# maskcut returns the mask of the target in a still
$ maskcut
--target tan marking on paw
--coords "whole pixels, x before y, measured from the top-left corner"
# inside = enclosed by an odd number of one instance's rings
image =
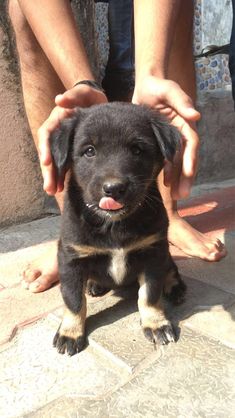
[[[163,308],[161,299],[159,299],[155,305],[151,305],[148,303],[147,292],[147,284],[143,273],[138,279],[140,286],[138,294],[138,306],[141,320],[141,324],[143,328],[149,328],[155,330],[160,327],[164,325],[168,325],[169,323],[165,316]]]
[[[61,325],[59,329],[59,334],[62,336],[70,337],[71,338],[76,339],[81,336],[84,335],[85,331],[86,310],[86,298],[84,294],[82,302],[82,307],[79,313],[77,314],[76,314],[71,311],[66,307],[64,313],[64,314]]]

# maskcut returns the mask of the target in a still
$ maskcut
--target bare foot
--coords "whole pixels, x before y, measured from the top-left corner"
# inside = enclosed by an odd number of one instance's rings
[[[42,253],[40,257],[34,261],[29,265],[27,267],[23,273],[22,284],[23,287],[30,290],[32,292],[36,293],[44,291],[48,289],[55,283],[59,281],[58,275],[57,252],[57,242],[53,242],[50,244],[46,244],[46,251]]]
[[[198,257],[205,260],[210,261],[218,261],[222,258],[226,256],[227,252],[225,246],[219,239],[215,238],[211,238],[193,228],[190,224],[180,217],[176,211],[173,215],[169,216],[169,227],[168,234],[169,242],[176,246],[185,253],[191,256]]]

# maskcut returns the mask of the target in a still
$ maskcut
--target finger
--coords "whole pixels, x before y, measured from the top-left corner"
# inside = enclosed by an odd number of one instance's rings
[[[180,178],[179,187],[178,191],[180,198],[185,198],[189,196],[194,179],[196,174],[198,161],[199,139],[196,131],[194,126],[188,125],[186,128],[186,133],[187,137],[185,140],[183,157],[182,164],[182,172]]]
[[[41,166],[42,173],[44,182],[43,183],[43,188],[47,193],[49,195],[54,195],[58,192],[62,192],[64,189],[64,183],[66,171],[65,171],[58,177],[56,168],[55,167],[53,163],[48,166]]]
[[[171,194],[174,199],[178,199],[179,197],[179,187],[181,176],[182,169],[182,165],[183,145],[181,149],[182,150],[177,150],[172,163],[168,162],[166,164],[164,168],[164,183],[166,186],[170,186],[171,190]]]
[[[182,131],[184,142],[184,149],[183,158],[182,173],[184,177],[190,178],[195,176],[197,168],[198,155],[199,147],[199,137],[196,130],[195,124],[185,124],[185,125]]]
[[[199,120],[201,115],[200,114],[194,107],[193,103],[191,99],[180,87],[177,83],[171,82],[167,84],[167,89],[165,93],[165,99],[167,103],[171,108],[175,110],[177,114],[181,116],[185,119],[189,121],[195,121]]]
[[[177,150],[172,163],[166,162],[164,169],[164,184],[167,186],[171,185],[171,192],[172,198],[176,199],[181,199],[185,198],[189,196],[194,179],[196,174],[197,168],[198,155],[199,143],[199,139],[196,131],[195,124],[190,124],[184,123],[181,131],[183,135],[182,138],[181,148],[179,152]]]
[[[80,85],[74,87],[63,94],[57,95],[55,99],[55,103],[59,106],[69,108],[73,108],[77,106],[82,107],[88,107],[94,104],[99,104],[107,102],[107,99],[105,95],[102,91],[97,90],[85,85]]]
[[[64,189],[64,184],[66,172],[65,170],[64,173],[62,173],[58,179],[57,184],[57,192],[62,192]]]
[[[52,163],[50,150],[49,143],[49,137],[50,133],[45,124],[43,124],[38,130],[37,134],[38,138],[38,143],[37,145],[40,162],[41,165],[43,166],[47,166],[51,164]]]
[[[47,166],[41,166],[42,173],[43,177],[43,188],[45,192],[49,195],[55,195],[57,191],[57,179],[55,171],[53,164],[51,164]]]

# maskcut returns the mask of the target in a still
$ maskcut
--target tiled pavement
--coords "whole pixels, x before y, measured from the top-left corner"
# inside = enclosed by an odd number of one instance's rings
[[[172,252],[188,287],[187,299],[184,305],[168,312],[179,321],[180,337],[177,343],[155,349],[143,336],[140,328],[136,302],[136,289],[124,290],[118,294],[111,293],[96,299],[89,298],[89,315],[87,322],[89,345],[82,353],[71,358],[59,355],[52,346],[52,340],[62,313],[62,302],[58,285],[43,294],[32,294],[20,287],[20,273],[28,262],[46,254],[59,229],[59,217],[49,218],[0,231],[0,418],[23,417],[72,417],[120,418],[124,417],[195,418],[235,418],[235,181],[230,181],[220,184],[201,186],[195,189],[195,196],[183,206],[180,213],[200,230],[212,236],[217,236],[225,242],[229,252],[227,257],[218,263],[211,263],[187,257],[173,247]]]

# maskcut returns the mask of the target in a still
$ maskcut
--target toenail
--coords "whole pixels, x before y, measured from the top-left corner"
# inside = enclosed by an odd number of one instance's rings
[[[216,246],[220,252],[221,251],[224,249],[225,245],[220,241],[216,243]]]
[[[35,282],[31,284],[30,289],[38,289],[41,285],[41,283]]]
[[[29,283],[24,280],[21,281],[21,286],[25,289],[29,289]]]

